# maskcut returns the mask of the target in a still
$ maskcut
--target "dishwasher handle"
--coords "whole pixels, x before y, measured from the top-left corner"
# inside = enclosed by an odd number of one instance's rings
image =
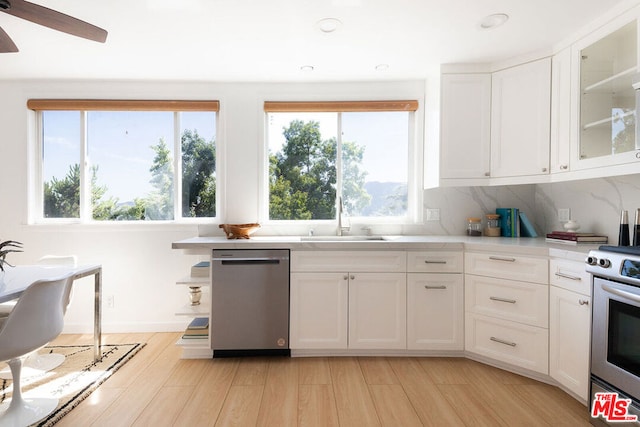
[[[212,262],[220,261],[223,265],[254,265],[275,264],[279,264],[282,260],[282,258],[264,257],[257,257],[243,258],[240,257],[236,258],[212,258]]]

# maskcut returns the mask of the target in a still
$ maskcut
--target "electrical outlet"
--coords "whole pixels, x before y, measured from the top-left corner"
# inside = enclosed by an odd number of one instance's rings
[[[114,308],[114,295],[108,295],[106,298],[106,307],[109,308]]]
[[[563,209],[558,209],[558,218],[559,222],[566,222],[570,220],[571,218],[570,210],[569,208],[565,208]]]
[[[429,221],[439,221],[440,219],[440,209],[436,208],[428,209],[430,208],[426,209],[426,220]]]

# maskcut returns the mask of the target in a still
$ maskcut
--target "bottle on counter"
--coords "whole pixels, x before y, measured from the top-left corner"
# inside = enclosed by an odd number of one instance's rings
[[[620,226],[619,231],[618,246],[630,246],[629,234],[628,211],[626,210],[622,210],[621,215]]]
[[[633,235],[633,246],[640,246],[640,209],[639,207],[636,211],[634,226]]]
[[[485,235],[492,237],[498,237],[501,235],[500,220],[500,215],[496,214],[486,214],[486,224]]]
[[[470,236],[480,236],[482,235],[482,231],[481,218],[475,217],[470,217],[468,218],[467,219],[467,235]]]

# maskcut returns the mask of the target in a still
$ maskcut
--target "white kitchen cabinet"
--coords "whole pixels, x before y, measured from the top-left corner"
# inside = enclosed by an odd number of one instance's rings
[[[355,349],[406,349],[406,273],[349,273],[349,328],[348,347]]]
[[[441,132],[440,155],[440,179],[487,179],[490,175],[490,151],[491,143],[490,139],[491,123],[491,73],[479,73],[477,74],[442,74],[441,79]]]
[[[584,401],[588,399],[589,373],[590,331],[589,325],[591,316],[591,301],[590,297],[553,286],[550,288],[550,376]]]
[[[584,402],[588,400],[591,309],[591,299],[590,276],[585,270],[584,263],[574,261],[558,259],[551,259],[550,264],[550,277],[549,354],[549,375]]]
[[[464,286],[462,274],[429,273],[407,273],[407,348],[419,350],[464,350]]]
[[[467,352],[490,358],[543,374],[548,374],[549,362],[548,296],[549,270],[547,258],[484,252],[466,252],[465,257],[465,348]]]
[[[406,349],[406,251],[358,251],[291,251],[291,275],[290,340],[292,349]]]
[[[347,349],[348,302],[348,273],[291,273],[290,280],[290,346],[294,349]]]
[[[577,133],[572,149],[572,169],[579,170],[619,165],[640,162],[635,137],[636,132],[635,113],[635,92],[632,85],[636,78],[639,62],[638,46],[637,11],[630,15],[624,15],[609,23],[573,45],[572,52],[573,86],[572,125]]]
[[[561,173],[565,173],[570,171],[571,121],[571,49],[568,47],[552,57],[551,102],[550,153],[550,173],[554,174]]]
[[[491,177],[510,177],[549,174],[551,86],[551,58],[545,58],[492,73],[491,132]]]

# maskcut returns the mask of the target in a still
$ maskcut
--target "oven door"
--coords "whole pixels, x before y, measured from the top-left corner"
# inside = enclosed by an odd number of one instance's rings
[[[593,282],[593,316],[591,352],[591,373],[595,376],[638,401],[640,397],[640,288],[630,285],[594,277]]]

